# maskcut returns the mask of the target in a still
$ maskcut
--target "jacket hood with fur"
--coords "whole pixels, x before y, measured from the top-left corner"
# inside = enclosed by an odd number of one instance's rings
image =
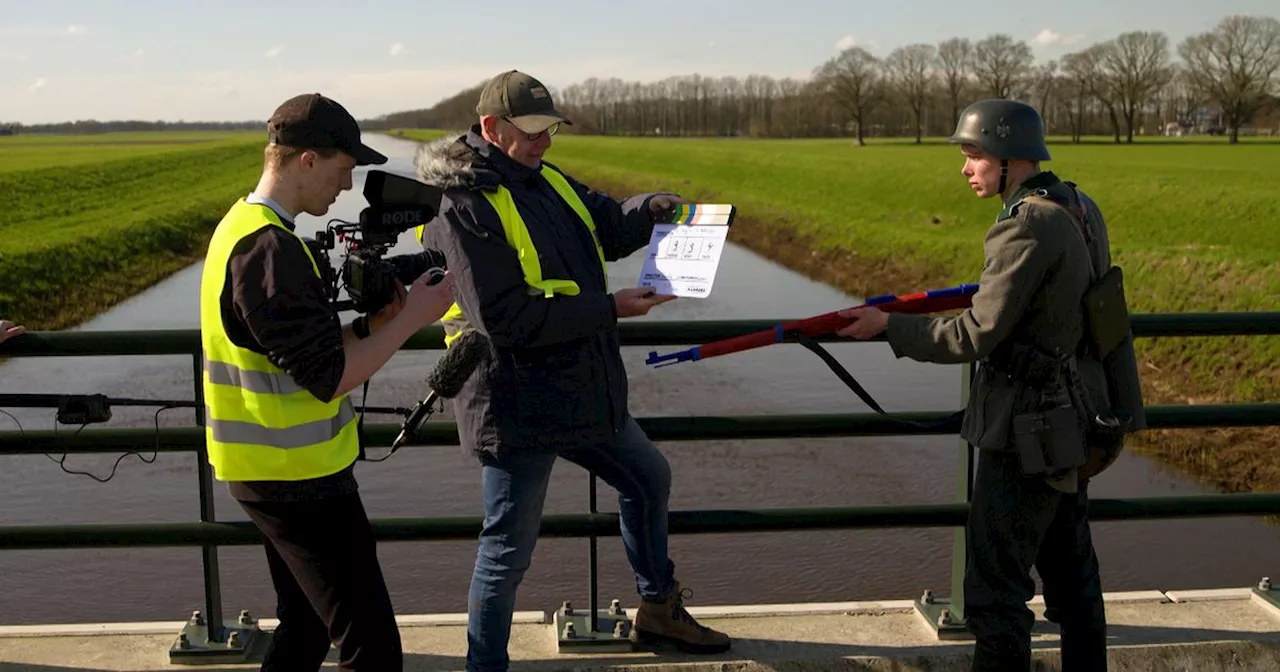
[[[478,126],[461,135],[452,135],[436,140],[421,144],[415,153],[414,166],[419,180],[429,185],[444,189],[492,189],[506,181],[519,178],[530,170],[512,162],[478,133]]]
[[[429,185],[446,189],[473,186],[475,178],[475,171],[472,165],[473,153],[459,137],[447,137],[421,144],[415,153],[414,166],[419,180]]]

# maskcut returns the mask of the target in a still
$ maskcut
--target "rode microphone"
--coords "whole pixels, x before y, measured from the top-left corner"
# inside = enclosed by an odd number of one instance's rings
[[[455,397],[481,362],[489,356],[490,345],[488,337],[473,329],[462,332],[438,362],[426,380],[429,391],[425,398],[412,408],[398,435],[390,447],[392,453],[410,437],[419,431],[424,421],[431,415],[432,407],[438,399],[447,399]]]

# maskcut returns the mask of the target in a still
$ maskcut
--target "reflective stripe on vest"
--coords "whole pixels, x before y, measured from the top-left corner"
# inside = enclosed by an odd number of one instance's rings
[[[224,481],[278,480],[302,480],[334,474],[351,464],[358,454],[357,415],[347,394],[328,402],[321,401],[263,355],[232,344],[222,320],[221,297],[232,252],[240,241],[267,226],[276,226],[293,236],[270,207],[238,201],[220,222],[210,242],[202,274],[201,293],[201,336],[206,435],[209,459],[217,478]],[[320,277],[316,261],[307,251],[314,272]]]
[[[572,280],[544,278],[536,249],[528,229],[516,206],[510,191],[505,186],[500,186],[496,190],[482,192],[499,216],[508,243],[516,250],[522,269],[525,281],[529,285],[531,293],[540,293],[546,298],[552,298],[555,294],[576,295],[581,291],[578,284]],[[579,217],[589,230],[596,248],[605,280],[606,290],[608,285],[606,262],[593,219],[588,209],[569,183],[558,171],[543,164],[539,172],[563,200]],[[465,318],[460,307],[455,302],[440,320],[445,323]],[[444,336],[447,347],[460,332]],[[416,231],[418,238],[422,242],[425,226],[420,225]]]
[[[304,390],[288,373],[273,373],[242,369],[230,363],[212,361],[202,352],[202,365],[210,384],[227,385],[243,388],[251,392],[264,393],[287,394]]]
[[[256,444],[267,443],[276,449],[295,449],[326,441],[332,437],[340,435],[346,424],[357,418],[355,411],[348,397],[344,397],[339,406],[338,415],[328,419],[324,419],[283,428],[264,427],[250,422],[227,420],[207,420],[213,438],[221,443]],[[213,411],[206,405],[206,416],[213,417]]]

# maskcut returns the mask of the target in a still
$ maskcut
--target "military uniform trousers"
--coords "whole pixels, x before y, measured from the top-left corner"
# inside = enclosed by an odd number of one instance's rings
[[[1035,585],[1030,575],[1033,565],[1042,579],[1047,619],[1060,627],[1063,670],[1067,672],[1097,672],[1106,670],[1105,617],[1099,569],[1087,518],[1087,483],[1082,483],[1078,493],[1064,494],[1050,487],[1041,479],[1024,477],[1016,453],[979,450],[971,511],[967,523],[967,562],[965,578],[965,621],[976,639],[973,672],[1027,672],[1030,668],[1030,637],[1035,615],[1025,604],[1035,595]]]

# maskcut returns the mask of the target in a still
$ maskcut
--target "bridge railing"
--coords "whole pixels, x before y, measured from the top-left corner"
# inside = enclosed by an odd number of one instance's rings
[[[159,546],[200,546],[203,552],[204,610],[193,615],[169,649],[172,661],[184,663],[220,662],[245,655],[258,628],[243,615],[233,626],[224,624],[217,550],[219,546],[260,544],[260,536],[250,522],[218,522],[214,509],[213,480],[204,442],[199,330],[170,330],[33,333],[5,344],[4,357],[190,355],[197,425],[179,427],[86,429],[70,435],[65,431],[0,431],[0,456],[49,453],[194,452],[199,496],[198,523],[0,526],[0,549],[36,549]],[[903,527],[953,527],[954,533],[950,595],[945,599],[926,592],[916,600],[917,610],[942,637],[965,637],[963,615],[964,523],[972,493],[975,448],[961,440],[957,454],[957,491],[955,503],[891,506],[671,511],[670,533],[683,534]],[[861,413],[733,416],[660,416],[636,418],[653,441],[956,434],[959,423],[925,429],[907,427],[899,421],[941,421],[955,411],[881,414]],[[598,607],[596,539],[620,534],[618,515],[597,510],[596,478],[590,475],[586,513],[543,516],[540,531],[542,537],[588,537],[588,610],[557,610],[555,618],[562,648],[607,643],[625,630],[624,617]],[[1280,514],[1280,492],[1090,500],[1090,518],[1096,520]],[[1140,338],[1280,334],[1280,312],[1144,314],[1133,316],[1134,334]],[[1148,422],[1153,430],[1280,425],[1280,403],[1148,405]],[[701,343],[773,327],[775,320],[728,320],[724,321],[622,323],[623,346],[683,345]],[[380,541],[475,540],[481,528],[481,516],[373,519],[373,530]],[[457,430],[453,422],[428,422],[412,446],[458,445]],[[389,447],[399,423],[365,423],[366,443],[373,447]],[[443,331],[437,326],[422,330],[404,346],[408,350],[443,348]],[[956,411],[964,405],[973,368],[965,365]],[[855,343],[828,336],[816,340]]]

